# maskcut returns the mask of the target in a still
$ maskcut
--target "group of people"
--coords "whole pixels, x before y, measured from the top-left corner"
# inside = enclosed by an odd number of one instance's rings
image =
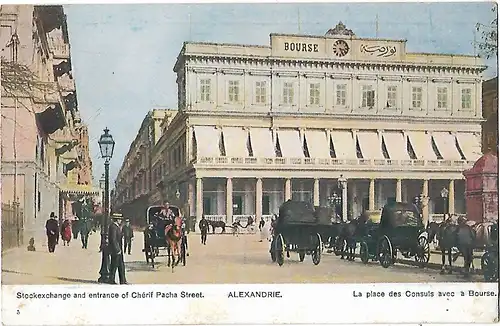
[[[46,232],[49,252],[51,253],[55,252],[55,248],[61,238],[64,246],[69,245],[73,237],[75,239],[77,239],[79,233],[81,238],[82,244],[82,248],[87,249],[89,235],[91,234],[91,228],[89,222],[86,220],[74,220],[72,221],[66,218],[60,225],[58,218],[53,211],[50,216],[46,223]]]

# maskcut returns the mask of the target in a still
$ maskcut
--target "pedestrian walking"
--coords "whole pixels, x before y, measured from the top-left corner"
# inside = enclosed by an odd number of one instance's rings
[[[108,247],[111,258],[110,275],[109,284],[116,284],[115,281],[116,272],[118,271],[120,284],[127,284],[125,274],[125,269],[123,257],[122,244],[122,232],[120,227],[119,222],[123,217],[119,214],[113,214],[112,218],[113,222],[110,224],[108,236],[109,240],[109,245]]]
[[[61,237],[63,241],[64,246],[66,246],[67,243],[68,247],[72,237],[71,223],[69,219],[65,219],[61,226]]]
[[[133,230],[130,224],[130,221],[127,219],[122,227],[123,243],[123,253],[127,252],[128,255],[131,255],[131,244],[134,237]]]
[[[56,245],[58,241],[59,235],[59,224],[56,217],[54,212],[51,212],[50,217],[47,221],[46,224],[46,231],[48,243],[48,248],[50,253],[54,253]]]
[[[201,232],[201,243],[204,245],[206,245],[207,236],[209,227],[209,224],[204,215],[202,215],[202,218],[199,223],[199,228]]]
[[[80,217],[75,217],[75,219],[71,221],[71,228],[73,236],[73,239],[77,239],[80,227],[81,222],[79,218]]]
[[[88,245],[88,239],[90,234],[92,230],[91,221],[88,221],[90,220],[84,218],[80,220],[79,225],[80,235],[82,243],[82,247],[83,249],[87,249]]]
[[[261,219],[259,223],[260,238],[259,242],[263,242],[264,238],[265,240],[267,236],[266,234],[265,221],[263,217],[261,217]]]

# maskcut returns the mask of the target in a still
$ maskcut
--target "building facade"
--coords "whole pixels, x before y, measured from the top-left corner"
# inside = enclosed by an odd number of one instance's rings
[[[119,171],[115,183],[115,190],[113,206],[114,210],[122,212],[125,216],[130,217],[135,224],[139,224],[142,220],[146,210],[150,203],[150,197],[155,196],[156,188],[153,179],[156,170],[156,162],[153,158],[153,151],[160,138],[162,133],[163,123],[172,114],[172,110],[160,109],[154,109],[147,114],[142,123],[136,137],[132,143]]]
[[[0,9],[1,30],[0,41],[2,48],[2,149],[2,203],[17,201],[24,212],[23,228],[24,240],[34,237],[36,241],[43,241],[45,237],[45,221],[53,211],[61,217],[67,213],[64,208],[65,194],[73,192],[69,189],[64,191],[63,186],[67,184],[78,184],[78,173],[91,175],[91,163],[89,159],[88,148],[80,143],[79,128],[86,128],[79,116],[76,89],[72,72],[70,48],[65,14],[62,6],[2,5]],[[29,85],[23,89],[20,84]]]
[[[483,93],[482,104],[484,121],[482,127],[482,152],[486,153],[490,151],[498,155],[498,126],[499,122],[498,117],[498,77],[496,77],[483,82]]]

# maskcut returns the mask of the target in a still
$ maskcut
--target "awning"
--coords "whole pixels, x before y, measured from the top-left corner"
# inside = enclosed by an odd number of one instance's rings
[[[270,129],[266,128],[250,128],[250,135],[253,153],[254,157],[267,158],[273,158],[276,156],[272,136]]]
[[[226,155],[230,157],[248,157],[249,155],[247,147],[248,132],[244,130],[240,127],[223,127],[222,131],[224,136],[224,143],[225,147]]]
[[[330,150],[329,141],[326,136],[326,132],[318,130],[306,130],[305,135],[307,142],[309,153],[311,158],[331,158],[330,154]]]
[[[198,157],[220,157],[220,150],[219,146],[220,138],[220,131],[213,126],[193,126],[196,140],[197,154]]]
[[[457,132],[456,137],[460,147],[467,160],[476,161],[482,155],[481,150],[481,141],[477,136],[472,133],[461,132]]]
[[[356,146],[352,136],[352,131],[344,131],[336,130],[331,132],[331,139],[333,143],[336,156],[336,158],[341,159],[357,159],[356,150]]]
[[[364,159],[385,159],[384,155],[383,157],[381,142],[377,132],[359,131],[357,135],[359,141],[359,145]]]
[[[455,136],[448,132],[432,132],[432,136],[437,147],[440,153],[444,160],[462,160],[461,156],[456,146],[456,141]]]
[[[300,138],[299,131],[297,130],[278,130],[278,136],[281,152],[283,157],[294,158],[300,158],[304,157],[303,144]]]
[[[408,154],[406,141],[402,132],[383,132],[384,143],[385,143],[390,159],[397,160],[409,160],[410,158],[409,154]]]
[[[408,131],[407,134],[410,140],[410,142],[417,158],[418,159],[435,160],[437,159],[436,155],[433,150],[430,135],[422,131]]]
[[[64,184],[60,185],[60,192],[65,193],[73,194],[86,195],[100,195],[101,191],[100,189],[92,187],[91,185],[73,184]]]

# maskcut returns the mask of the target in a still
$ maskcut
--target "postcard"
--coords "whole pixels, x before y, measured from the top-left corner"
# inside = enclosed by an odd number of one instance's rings
[[[49,4],[16,4],[0,6],[1,33],[1,248],[2,322],[7,325],[188,324],[487,323],[498,321],[498,98],[497,3],[488,2],[430,3],[296,3],[265,3]]]

